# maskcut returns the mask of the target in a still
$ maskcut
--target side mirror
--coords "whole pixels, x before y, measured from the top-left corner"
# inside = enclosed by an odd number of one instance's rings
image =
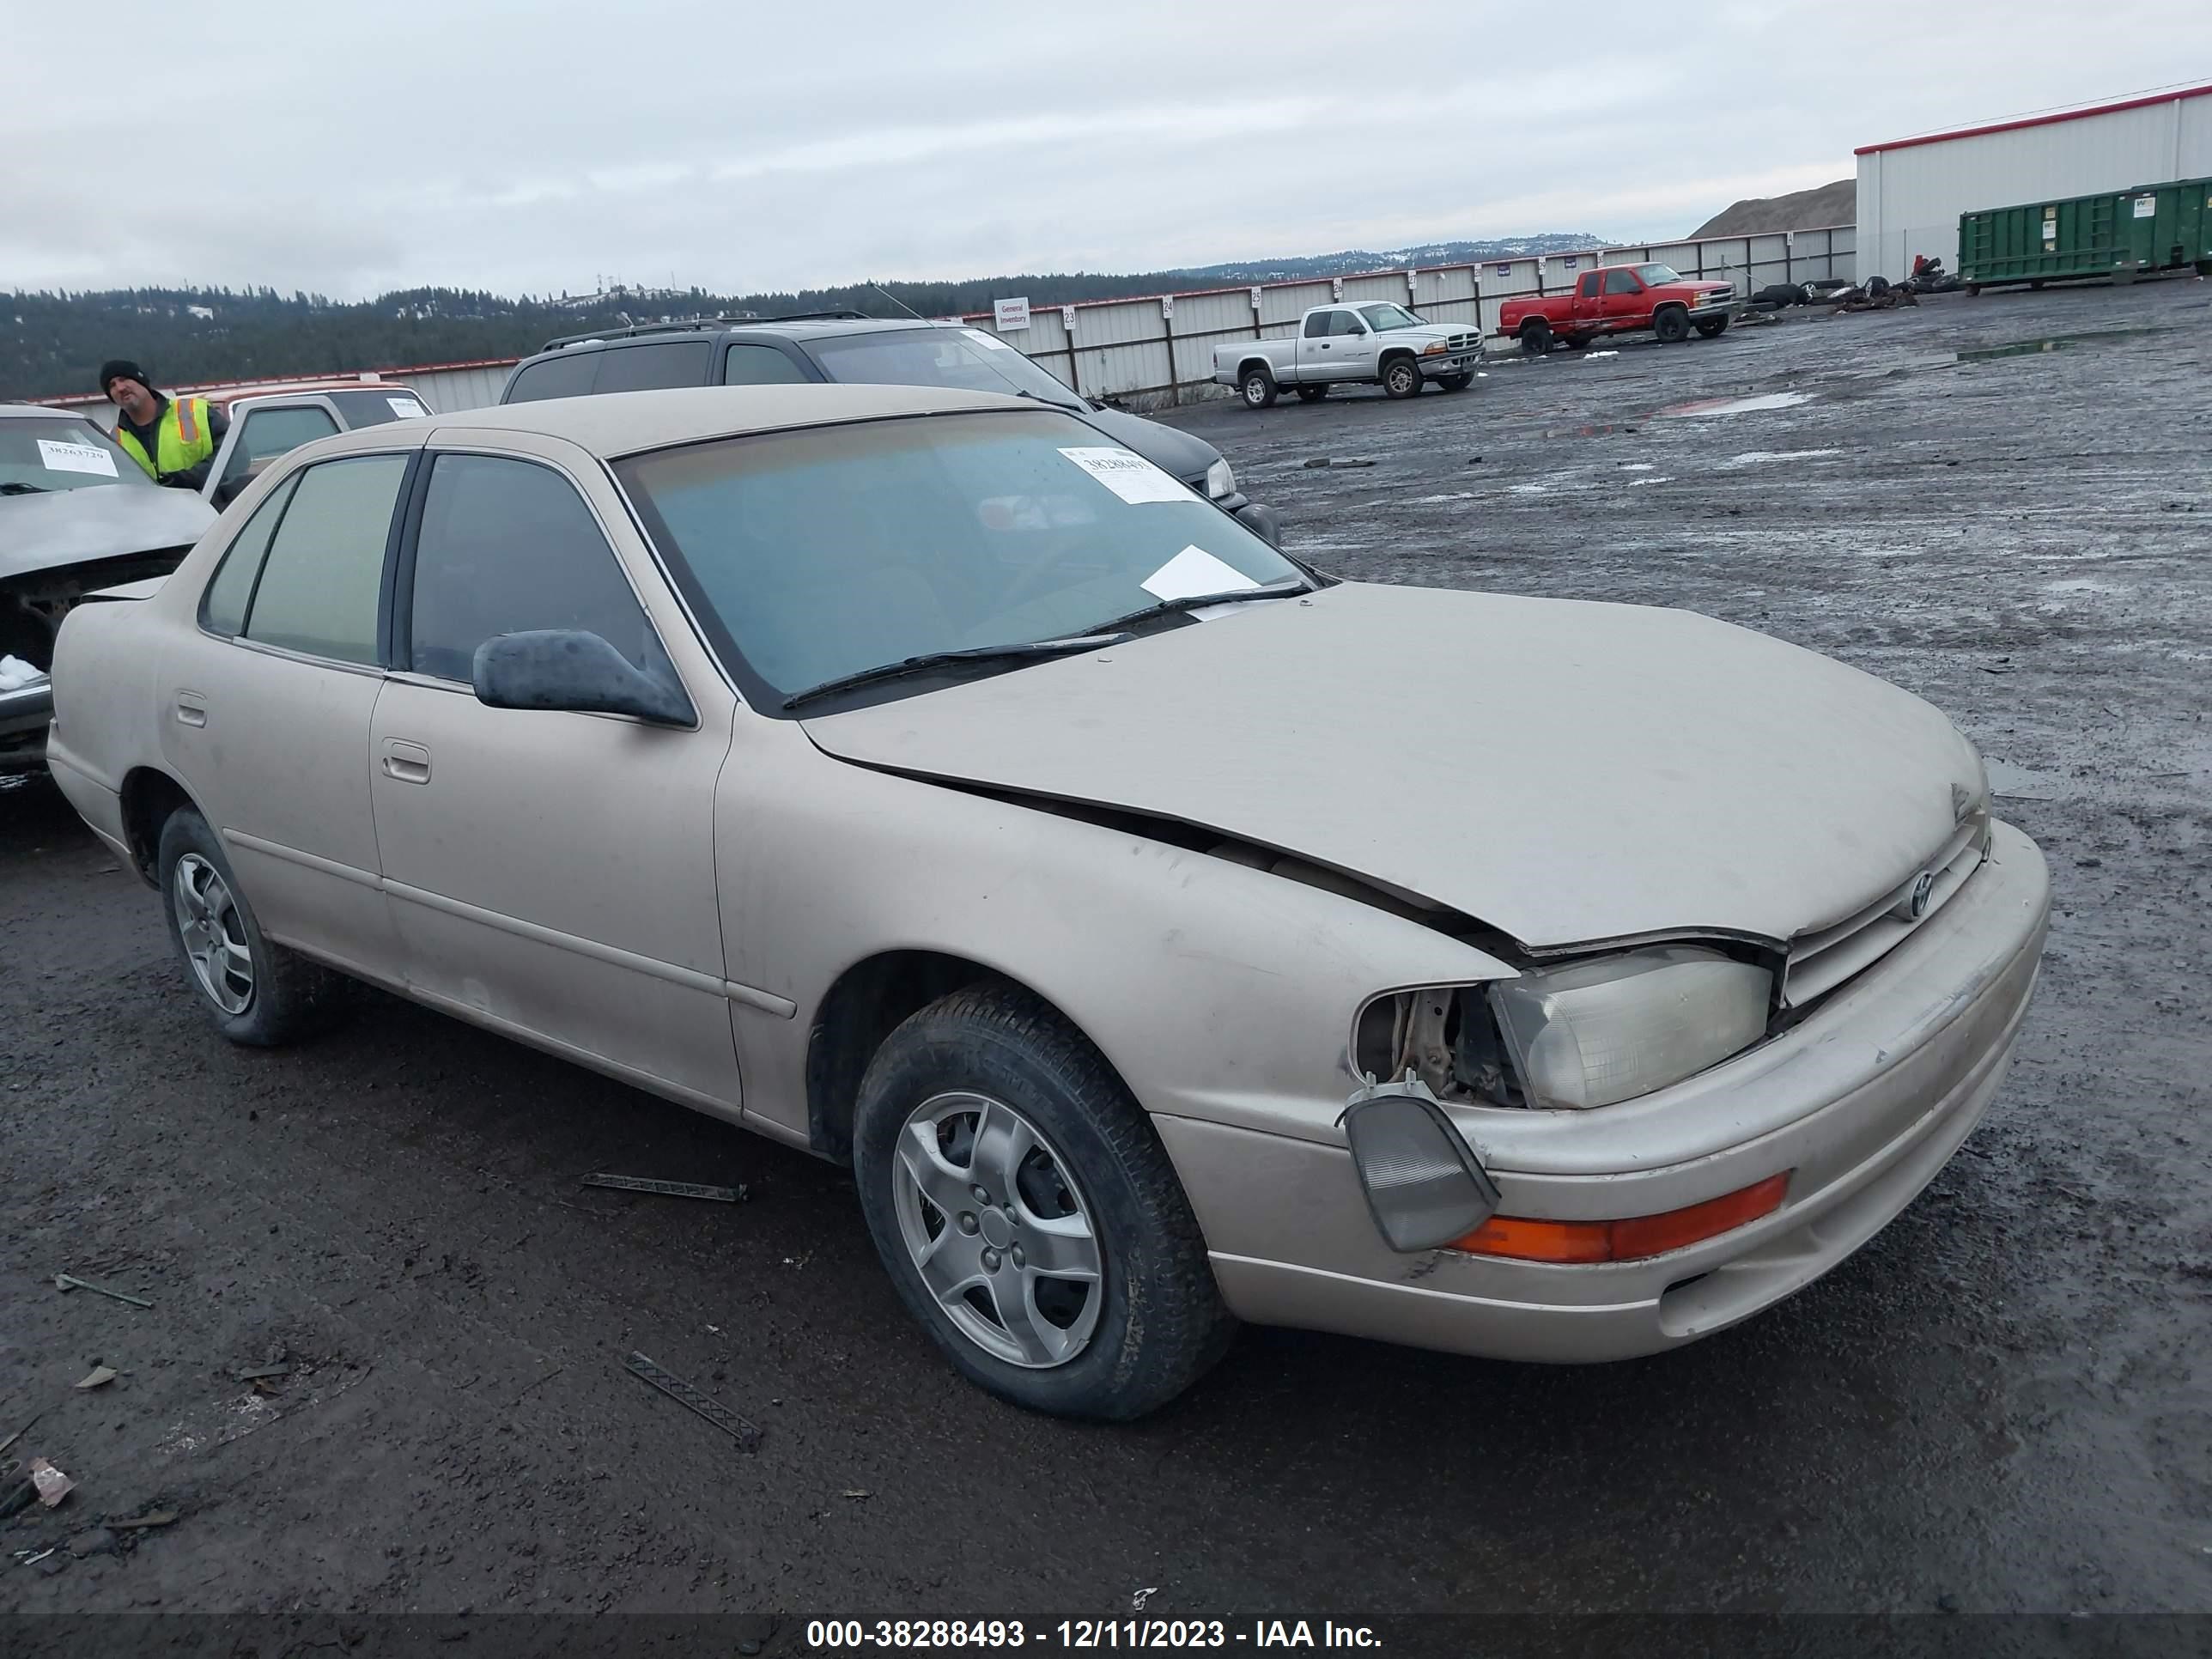
[[[656,725],[688,727],[697,724],[696,712],[654,641],[655,672],[641,672],[603,637],[586,630],[528,630],[495,636],[478,646],[472,663],[472,685],[478,701],[495,708],[627,714]]]

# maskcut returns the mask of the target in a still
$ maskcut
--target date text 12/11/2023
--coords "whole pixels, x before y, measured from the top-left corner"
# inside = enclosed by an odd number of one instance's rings
[[[1063,1620],[1032,1627],[1020,1620],[811,1620],[806,1626],[806,1644],[812,1650],[903,1649],[932,1651],[965,1649],[1018,1649],[1030,1646],[1072,1650],[1284,1648],[1376,1649],[1382,1644],[1371,1627],[1303,1620],[1255,1620],[1247,1626],[1218,1620],[1139,1619]]]

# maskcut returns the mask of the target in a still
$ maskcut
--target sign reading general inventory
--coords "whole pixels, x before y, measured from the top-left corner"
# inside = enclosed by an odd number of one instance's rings
[[[994,300],[994,322],[997,331],[1002,333],[1026,330],[1030,326],[1030,304],[1028,299],[1024,297]]]

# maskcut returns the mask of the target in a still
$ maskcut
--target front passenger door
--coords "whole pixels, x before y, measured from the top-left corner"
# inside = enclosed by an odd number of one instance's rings
[[[666,659],[661,635],[631,580],[659,580],[596,459],[559,440],[446,430],[429,453],[397,581],[393,672],[374,712],[369,781],[377,842],[409,989],[429,1001],[734,1118],[740,1100],[715,888],[713,792],[730,744],[735,700],[726,686],[695,672],[685,679],[699,724],[677,730],[616,714],[491,708],[476,699],[471,677],[477,647],[500,634],[556,628],[597,633],[641,669]],[[663,587],[652,593],[666,624],[683,622]],[[614,538],[632,549],[632,567],[616,555]]]
[[[295,402],[258,404],[247,410],[227,435],[223,454],[211,470],[205,493],[218,509],[240,495],[270,461],[305,444],[335,434],[341,429],[334,414],[319,399],[305,399]]]
[[[1331,342],[1335,360],[1331,369],[1332,378],[1354,380],[1372,379],[1376,372],[1377,354],[1376,338],[1355,310],[1344,307],[1333,314]]]

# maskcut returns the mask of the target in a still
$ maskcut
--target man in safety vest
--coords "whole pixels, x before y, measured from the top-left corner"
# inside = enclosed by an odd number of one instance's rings
[[[159,484],[198,490],[204,483],[210,465],[228,429],[228,415],[202,398],[187,396],[173,399],[152,389],[143,370],[128,360],[112,360],[101,366],[100,388],[121,410],[113,434],[120,445]]]

